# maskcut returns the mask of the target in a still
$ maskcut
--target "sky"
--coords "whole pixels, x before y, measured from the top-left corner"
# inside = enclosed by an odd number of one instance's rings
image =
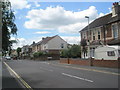
[[[66,41],[71,44],[79,44],[80,42],[80,35],[79,31],[81,31],[84,27],[88,25],[88,19],[84,17],[87,16],[89,16],[91,22],[96,19],[109,13],[111,13],[112,5],[113,2],[45,2],[33,1],[29,2],[26,0],[10,0],[11,4],[12,4],[12,8],[14,12],[16,18],[15,23],[16,24],[18,29],[17,36],[11,36],[11,40],[15,40],[14,39],[18,41],[18,43],[13,45],[13,48],[21,47],[25,45],[29,45],[32,44],[33,41],[37,42],[41,40],[43,36],[44,37],[50,37],[56,35],[58,35]]]

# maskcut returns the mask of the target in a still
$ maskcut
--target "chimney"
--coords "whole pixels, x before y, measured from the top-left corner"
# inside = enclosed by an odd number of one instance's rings
[[[35,41],[33,41],[33,44],[35,44]]]
[[[115,2],[114,4],[113,2],[112,11],[112,17],[117,16],[119,13],[120,15],[120,2]]]
[[[43,41],[45,38],[42,38]]]

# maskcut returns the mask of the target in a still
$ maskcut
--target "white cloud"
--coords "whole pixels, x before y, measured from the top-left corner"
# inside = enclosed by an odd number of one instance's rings
[[[38,37],[29,39],[21,38],[17,38],[11,37],[11,40],[17,40],[17,43],[13,44],[13,48],[16,49],[19,47],[21,47],[25,45],[29,45],[33,43],[33,41],[37,42],[41,40],[42,38],[43,37]]]
[[[87,21],[87,19],[85,19],[85,15],[89,16],[90,17],[90,21],[91,21],[97,18],[98,17],[99,17],[98,13],[95,6],[91,6],[87,9],[82,11],[72,12],[74,11],[68,11],[63,8],[64,7],[58,6],[54,7],[50,6],[45,9],[33,9],[30,11],[28,13],[26,17],[27,19],[28,17],[29,21],[26,21],[24,25],[26,28],[31,29],[35,29],[52,30],[57,30],[62,33],[78,33],[78,31],[79,31],[88,24]]]
[[[34,2],[36,7],[40,7],[40,4],[36,1]]]
[[[35,34],[45,34],[52,33],[47,31],[42,31],[40,32],[35,32]]]
[[[26,42],[27,41],[23,38],[19,38],[11,37],[11,40],[16,40],[18,42],[13,44],[13,48],[16,49],[18,47],[22,47]]]
[[[105,14],[104,13],[100,13],[99,16],[100,17],[104,16]]]
[[[64,26],[59,27],[58,30],[60,33],[78,33],[81,29],[87,25],[86,23],[74,23],[76,24],[72,24]]]
[[[11,4],[13,9],[17,9],[30,8],[31,7],[30,3],[29,5],[27,0],[10,0]]]
[[[80,37],[78,36],[61,36],[61,38],[62,38],[67,42],[70,44],[79,44],[80,42]]]

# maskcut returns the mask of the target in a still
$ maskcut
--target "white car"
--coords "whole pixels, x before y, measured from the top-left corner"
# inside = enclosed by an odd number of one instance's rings
[[[7,60],[11,60],[11,57],[10,56],[6,56],[5,59]]]

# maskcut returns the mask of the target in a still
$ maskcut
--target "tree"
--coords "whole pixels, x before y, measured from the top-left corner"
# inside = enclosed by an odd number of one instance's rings
[[[74,58],[81,57],[81,51],[80,53],[81,49],[80,51],[80,45],[75,45],[75,44],[71,47],[70,51],[70,55]]]
[[[18,57],[20,56],[21,48],[19,46],[17,49],[17,53]]]
[[[10,50],[13,42],[10,40],[11,35],[17,35],[17,27],[15,23],[14,24],[15,18],[14,14],[11,8],[11,3],[7,0],[4,1],[2,1],[2,49],[4,52],[3,53]]]
[[[65,49],[61,51],[61,57],[64,58],[69,58],[70,56],[69,50],[71,49]]]
[[[61,55],[61,57],[70,58],[74,58],[81,57],[81,51],[80,53],[81,50],[80,45],[74,45],[76,44],[72,45],[72,47],[64,50],[62,50]]]

